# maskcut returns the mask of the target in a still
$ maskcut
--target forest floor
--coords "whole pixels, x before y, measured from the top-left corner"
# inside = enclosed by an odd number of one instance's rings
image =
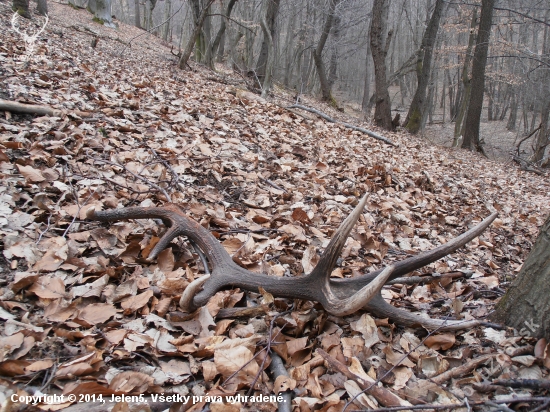
[[[268,102],[238,88],[242,80],[228,71],[215,73],[191,62],[191,70],[178,70],[175,58],[160,40],[122,23],[116,31],[96,24],[87,12],[49,1],[50,20],[29,58],[20,36],[11,27],[11,2],[0,1],[0,99],[49,106],[62,112],[52,117],[3,112],[0,122],[0,231],[3,252],[0,279],[0,410],[130,411],[128,404],[111,402],[112,396],[144,394],[151,403],[139,410],[164,410],[168,403],[155,401],[155,393],[197,397],[170,410],[276,411],[278,402],[243,402],[228,398],[236,394],[274,395],[276,388],[292,388],[294,411],[384,410],[384,393],[401,404],[457,410],[542,410],[550,404],[546,393],[550,356],[546,341],[531,338],[528,333],[482,326],[452,333],[405,328],[362,311],[345,317],[330,316],[315,302],[295,301],[235,290],[218,292],[206,306],[187,316],[179,312],[178,300],[189,283],[203,274],[203,267],[186,240],[174,241],[153,263],[145,259],[165,228],[155,220],[125,221],[108,225],[86,220],[88,211],[135,205],[154,206],[173,201],[216,236],[239,265],[275,276],[299,276],[310,270],[335,230],[362,194],[369,193],[368,203],[343,252],[333,276],[354,277],[448,242],[497,210],[500,215],[483,234],[453,254],[412,273],[418,276],[437,275],[441,280],[385,287],[382,295],[394,305],[417,313],[447,319],[485,319],[520,269],[550,208],[549,177],[522,171],[513,164],[489,160],[469,151],[439,147],[424,139],[401,132],[391,133],[360,123],[396,143],[395,147],[309,113],[287,110],[292,98],[279,89]],[[273,381],[265,348],[269,342],[284,362],[290,376]],[[257,304],[264,315],[222,318],[220,310]],[[42,394],[65,396],[32,405],[12,401]],[[347,117],[309,98],[302,102],[347,122]],[[378,389],[359,394],[372,381]],[[330,367],[321,355],[323,349],[333,362]],[[22,26],[44,21],[35,15],[32,23],[20,22]]]

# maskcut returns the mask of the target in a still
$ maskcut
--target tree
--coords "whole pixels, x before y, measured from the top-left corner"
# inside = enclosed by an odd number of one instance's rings
[[[89,0],[88,5],[95,18],[101,21],[104,25],[113,27],[111,8],[112,10],[111,0]]]
[[[474,53],[472,71],[470,99],[465,120],[462,148],[479,151],[483,153],[483,148],[479,136],[481,116],[482,111],[485,82],[485,72],[488,53],[493,11],[495,0],[482,0],[479,28]]]
[[[544,337],[550,340],[550,301],[548,297],[550,290],[550,214],[541,229],[534,246],[516,278],[506,293],[497,304],[496,310],[492,316],[493,320],[517,329],[519,333],[538,338]]]
[[[261,16],[261,22],[262,30],[264,34],[261,48],[256,65],[256,75],[261,87],[265,89],[264,81],[268,70],[273,70],[273,67],[268,68],[268,63],[269,57],[275,57],[273,56],[269,56],[270,51],[274,52],[274,42],[276,30],[276,18],[279,10],[280,0],[264,0],[267,2],[265,14],[265,18]],[[270,43],[273,49],[270,50]],[[265,29],[267,29],[267,33]]]
[[[313,52],[313,58],[319,78],[321,90],[322,98],[323,101],[332,102],[333,98],[331,92],[331,87],[328,79],[325,65],[322,56],[323,51],[333,24],[336,7],[341,0],[329,0],[329,7],[326,18],[321,35],[316,47]]]
[[[471,81],[469,75],[469,70],[471,59],[471,51],[473,48],[475,40],[475,28],[477,24],[477,9],[474,7],[467,49],[465,54],[461,77],[463,89],[463,95],[459,110],[455,122],[453,145],[453,147],[457,147],[459,142],[459,138],[463,135],[464,131],[463,122],[465,114],[467,110],[471,92]]]
[[[375,79],[375,124],[387,130],[393,130],[394,127],[392,123],[391,112],[391,104],[386,77],[386,58],[391,40],[392,32],[387,32],[387,22],[389,11],[389,0],[374,0],[370,36],[370,43],[374,63]]]
[[[180,69],[184,69],[187,64],[192,52],[196,42],[198,42],[203,26],[203,24],[208,14],[208,11],[214,0],[208,0],[204,6],[198,17],[195,21],[195,26],[191,36],[179,60],[178,65]],[[193,0],[194,2],[199,0]]]
[[[134,25],[139,28],[141,28],[140,6],[139,0],[134,0],[134,8],[135,12]]]
[[[12,7],[13,11],[26,18],[31,18],[31,16],[29,10],[29,1],[27,0],[13,0]]]
[[[416,71],[417,75],[417,88],[409,109],[408,114],[404,123],[409,132],[415,134],[421,129],[424,117],[424,113],[426,109],[426,92],[430,77],[432,56],[441,17],[443,13],[444,5],[444,0],[436,0],[435,6],[431,17],[423,36],[421,46],[417,53]]]
[[[217,57],[218,62],[222,60],[223,54],[223,41],[225,37],[225,33],[227,25],[226,23],[226,19],[230,18],[232,11],[234,6],[238,0],[230,0],[227,6],[225,13],[222,17],[219,29],[217,34],[212,44],[211,48],[211,52],[212,56],[216,55],[216,52],[218,52],[218,59]]]
[[[48,13],[48,9],[47,0],[38,0],[37,3],[37,10],[40,15],[46,16]]]

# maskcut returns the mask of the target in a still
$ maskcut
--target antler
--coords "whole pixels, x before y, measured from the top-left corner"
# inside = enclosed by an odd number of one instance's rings
[[[310,274],[297,277],[276,277],[249,271],[235,264],[223,247],[205,228],[185,215],[183,209],[178,205],[169,203],[162,207],[149,208],[133,207],[97,212],[91,209],[88,213],[88,218],[101,221],[113,221],[125,219],[152,218],[160,218],[169,228],[147,257],[149,261],[153,259],[177,236],[187,236],[191,241],[195,242],[208,258],[212,268],[212,273],[194,281],[185,290],[180,301],[180,306],[188,312],[203,305],[219,290],[230,287],[237,287],[255,292],[261,287],[275,296],[317,301],[330,313],[339,316],[349,315],[363,307],[379,317],[387,317],[400,324],[407,326],[421,326],[431,329],[451,330],[467,328],[480,324],[480,320],[464,321],[430,319],[395,308],[381,297],[380,290],[388,281],[420,268],[453,252],[483,232],[496,217],[495,212],[475,227],[444,245],[360,277],[341,279],[331,279],[330,275],[349,234],[362,212],[367,200],[366,194],[352,212],[342,223],[322,255],[317,265]]]
[[[44,30],[48,24],[49,18],[47,14],[45,16],[45,21],[42,27],[34,34],[30,35],[26,32],[22,32],[19,30],[17,20],[19,16],[19,12],[15,12],[11,20],[12,29],[22,37],[25,43],[26,52],[27,54],[27,58],[33,53],[36,41],[38,37]]]

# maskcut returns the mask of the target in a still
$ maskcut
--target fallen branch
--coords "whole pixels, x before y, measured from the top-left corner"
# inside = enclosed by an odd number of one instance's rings
[[[487,401],[469,402],[467,401],[456,404],[429,404],[409,406],[388,407],[373,409],[370,412],[393,412],[409,410],[452,410],[467,407],[470,411],[472,406],[488,406],[499,407],[497,405],[503,405],[509,403],[536,402],[546,405],[550,402],[550,398],[546,397],[518,397],[516,398],[510,398]],[[537,408],[531,411],[540,411],[544,409]],[[499,409],[503,411],[508,409]]]
[[[13,101],[5,100],[0,100],[0,111],[7,111],[11,112],[22,113],[51,116],[55,117],[59,117],[63,115],[64,111],[52,108],[48,106],[42,105],[26,104]],[[75,110],[69,110],[67,114],[72,114],[81,117],[92,117],[93,113],[83,111]],[[99,119],[90,119],[89,121],[96,121]]]
[[[373,384],[375,381],[371,377],[370,380],[357,375],[351,371],[347,366],[336,359],[323,350],[321,349],[317,349],[317,353],[328,363],[330,368],[345,375],[349,379],[355,381],[361,389],[373,397],[384,406],[405,406],[410,407],[410,403],[402,399],[387,389]]]
[[[331,123],[335,123],[340,124],[346,127],[363,133],[378,140],[382,141],[394,147],[398,147],[398,145],[386,138],[382,136],[367,129],[362,128],[349,124],[350,123],[339,122],[318,110],[301,105],[296,104],[286,107],[286,109],[292,109],[296,108],[300,109],[316,114]]]
[[[543,389],[550,389],[550,381],[542,379],[498,379],[494,381],[491,383],[495,385],[510,387],[513,388],[526,388],[538,390]]]
[[[39,105],[35,105],[25,104],[13,101],[4,100],[0,100],[0,110],[12,112],[34,114],[41,115],[54,116],[58,117],[62,115],[62,111],[54,109],[48,106]]]
[[[475,369],[480,365],[491,359],[495,355],[484,355],[469,361],[463,365],[449,370],[432,378],[429,380],[437,384],[442,384],[453,378],[459,377],[471,372]]]
[[[289,377],[288,373],[284,366],[284,364],[282,360],[275,352],[271,352],[271,360],[270,369],[273,375],[274,382],[279,376],[284,376]],[[278,412],[292,412],[292,391],[286,391],[278,395],[282,397],[282,401],[278,403]]]

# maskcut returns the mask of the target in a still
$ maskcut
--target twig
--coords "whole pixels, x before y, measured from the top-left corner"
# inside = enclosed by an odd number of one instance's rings
[[[470,372],[493,357],[495,356],[491,354],[492,355],[485,355],[471,360],[466,363],[465,364],[447,371],[441,374],[431,378],[429,380],[437,384],[442,384],[455,377],[461,376]]]
[[[270,369],[273,375],[273,379],[276,380],[280,376],[284,376],[288,377],[289,375],[287,371],[284,366],[282,359],[275,352],[271,352],[271,360]],[[281,394],[282,400],[278,404],[278,412],[292,412],[292,392],[287,390]]]
[[[168,202],[172,201],[170,196],[166,190],[155,183],[129,170],[117,159],[119,163],[106,160],[97,158],[92,158],[94,161],[110,165],[119,167],[136,178],[144,182],[160,192],[165,196]]]
[[[259,371],[255,377],[253,381],[247,394],[249,397],[252,392],[257,381],[263,372],[265,363],[268,355],[271,351],[272,341],[282,332],[281,328],[275,337],[275,338],[272,338],[273,330],[276,319],[289,313],[294,309],[292,308],[286,311],[281,312],[274,316],[270,323],[270,325],[267,343],[265,348],[266,350],[266,355],[262,361]]]
[[[494,385],[505,386],[513,388],[522,388],[537,389],[535,390],[542,389],[550,389],[550,381],[546,380],[536,379],[498,379],[492,382]]]
[[[273,187],[278,190],[285,191],[283,192],[287,193],[289,192],[285,189],[277,185],[273,182],[267,179],[259,178],[259,180]]]

